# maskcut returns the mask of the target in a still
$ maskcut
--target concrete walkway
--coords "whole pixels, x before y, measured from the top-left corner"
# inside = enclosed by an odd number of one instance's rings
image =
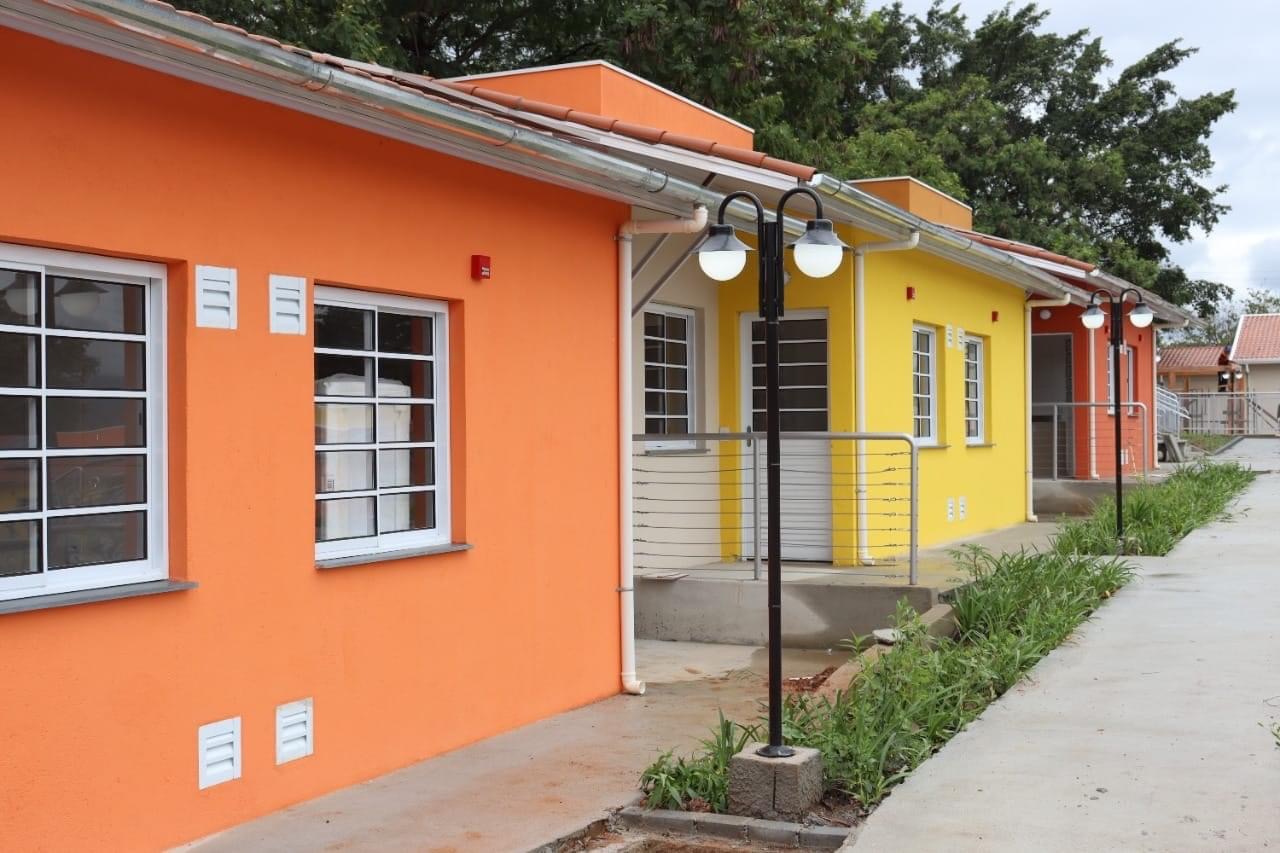
[[[1246,437],[1226,448],[1219,453],[1211,457],[1211,461],[1233,461],[1259,471],[1280,471],[1280,437]]]
[[[678,746],[683,752],[708,735],[721,707],[729,718],[754,723],[766,691],[767,653],[759,647],[641,641],[638,645],[640,673],[650,688],[644,697],[618,696],[511,731],[358,785],[310,800],[185,847],[200,853],[288,853],[327,850],[397,853],[405,851],[520,853],[573,832],[637,797],[640,772],[664,750]],[[784,657],[784,676],[809,675],[845,661],[844,656],[812,651],[788,651]]]
[[[864,853],[875,851],[1280,851],[1280,750],[1265,728],[1280,718],[1280,474],[1262,475],[1235,509],[1233,518],[1195,531],[1167,557],[1140,559],[1140,574],[1067,643],[1039,664],[1032,674],[929,760],[885,801],[846,850]],[[1236,455],[1262,469],[1280,461],[1280,440],[1238,444]]]

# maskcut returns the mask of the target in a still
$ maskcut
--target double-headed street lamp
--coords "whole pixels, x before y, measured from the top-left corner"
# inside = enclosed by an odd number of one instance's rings
[[[1104,324],[1105,316],[1099,304],[1100,298],[1104,296],[1110,308],[1110,341],[1112,353],[1113,406],[1114,430],[1117,554],[1123,554],[1125,549],[1123,513],[1121,387],[1121,354],[1124,341],[1123,308],[1126,297],[1132,293],[1136,298],[1136,303],[1129,314],[1129,321],[1137,328],[1146,328],[1153,322],[1154,314],[1143,299],[1141,292],[1134,288],[1126,288],[1117,296],[1101,291],[1094,292],[1088,308],[1081,316],[1082,324],[1090,330],[1096,330]]]
[[[831,221],[823,217],[823,202],[815,191],[801,186],[784,193],[777,204],[774,222],[766,222],[762,202],[752,193],[740,190],[725,197],[719,207],[717,221],[698,250],[699,263],[706,276],[718,281],[733,280],[744,268],[750,247],[737,238],[734,227],[725,223],[726,208],[734,199],[746,199],[755,206],[759,255],[759,314],[766,322],[766,450],[767,472],[769,682],[769,744],[758,751],[761,756],[780,758],[796,754],[782,742],[780,465],[779,346],[779,320],[784,312],[784,260],[783,221],[785,204],[799,193],[810,196],[816,209],[816,218],[808,221],[805,233],[791,245],[797,269],[809,278],[825,278],[838,270],[847,247],[836,235]]]

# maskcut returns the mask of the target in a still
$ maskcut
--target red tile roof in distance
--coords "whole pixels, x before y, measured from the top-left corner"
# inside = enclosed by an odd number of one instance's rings
[[[1280,314],[1250,314],[1242,316],[1231,356],[1237,362],[1257,361],[1280,361]]]
[[[1227,362],[1227,347],[1219,345],[1179,345],[1160,348],[1159,372],[1190,372],[1194,371],[1215,372],[1223,364]]]
[[[982,244],[1014,254],[1036,258],[1066,266],[1086,272],[1091,272],[1096,269],[1095,265],[1024,243],[995,237],[978,232],[959,229],[952,229],[969,237]]]
[[[580,124],[598,131],[615,133],[650,144],[662,144],[769,170],[800,180],[808,180],[818,172],[814,167],[772,157],[763,152],[727,145],[713,140],[681,134],[660,128],[627,122],[615,117],[603,116],[562,106],[524,98],[520,96],[494,90],[466,81],[435,80],[440,84],[454,88],[466,94],[516,110],[558,120]]]

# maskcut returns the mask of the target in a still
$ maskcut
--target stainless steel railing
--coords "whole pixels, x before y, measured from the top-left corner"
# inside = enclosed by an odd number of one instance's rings
[[[902,433],[786,432],[781,435],[782,555],[784,562],[844,566],[905,567],[910,585],[918,582],[918,452],[913,437]],[[633,546],[637,569],[680,569],[750,562],[754,578],[761,579],[767,547],[766,512],[767,477],[763,434],[750,432],[725,433],[643,434],[633,435]]]
[[[1183,425],[1184,432],[1215,435],[1280,435],[1280,392],[1248,392],[1187,392],[1180,395],[1181,402],[1188,415]]]
[[[1164,387],[1156,386],[1156,420],[1158,433],[1168,435],[1179,436],[1185,426],[1190,420],[1190,414],[1183,404],[1180,395]]]
[[[1114,407],[1109,401],[1098,402],[1058,402],[1033,404],[1033,470],[1036,477],[1055,479],[1086,479],[1096,475],[1096,466],[1100,452],[1114,452],[1114,425],[1109,418],[1090,414],[1101,408],[1108,414]],[[1121,441],[1127,455],[1129,446],[1141,445],[1140,475],[1145,480],[1149,473],[1151,458],[1151,436],[1146,403],[1139,401],[1121,401],[1119,414],[1122,430]],[[1085,470],[1080,470],[1077,448],[1082,444],[1087,453],[1084,458],[1090,461]],[[1049,427],[1047,440],[1044,429],[1036,430],[1037,425]],[[1134,433],[1133,419],[1137,419],[1137,434]],[[1049,452],[1045,457],[1046,444]]]

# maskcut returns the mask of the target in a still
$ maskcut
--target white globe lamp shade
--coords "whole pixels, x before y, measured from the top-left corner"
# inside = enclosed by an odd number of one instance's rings
[[[1154,319],[1154,314],[1148,305],[1144,302],[1139,301],[1134,307],[1129,314],[1129,321],[1137,328],[1145,328],[1151,325]]]
[[[1092,305],[1081,315],[1081,321],[1085,328],[1093,330],[1101,328],[1105,320],[1104,314],[1100,307],[1096,305]]]
[[[793,244],[795,266],[807,277],[817,279],[828,277],[840,267],[846,246],[835,233],[831,220],[820,219],[808,221],[806,228],[806,233]]]
[[[717,281],[728,281],[737,277],[745,268],[747,256],[750,247],[737,238],[732,226],[725,224],[715,224],[710,227],[709,234],[698,250],[698,262],[703,272],[710,278]]]

